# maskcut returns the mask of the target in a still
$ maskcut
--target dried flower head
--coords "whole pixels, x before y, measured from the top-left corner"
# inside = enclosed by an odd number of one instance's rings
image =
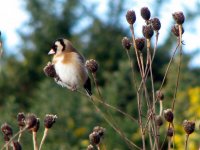
[[[25,125],[25,114],[22,112],[20,112],[19,114],[18,112],[17,119],[19,127],[24,127]]]
[[[12,137],[13,133],[11,126],[6,123],[4,123],[3,125],[2,123],[1,129],[2,133],[6,136],[8,137]]]
[[[22,147],[18,141],[14,141],[13,144],[13,149],[16,150],[22,150]]]
[[[183,127],[186,133],[189,135],[194,132],[195,128],[195,122],[193,121],[184,120],[183,123]]]
[[[37,123],[37,119],[36,115],[32,114],[28,114],[25,119],[25,124],[27,129],[30,129],[34,127]]]
[[[169,127],[167,131],[167,135],[168,137],[172,137],[174,134],[174,129],[171,127]]]
[[[157,31],[160,30],[161,26],[161,23],[159,19],[157,18],[153,18],[152,20],[151,18],[151,22],[153,29],[153,30]]]
[[[145,38],[139,38],[135,39],[135,41],[137,50],[142,51],[145,45]]]
[[[180,12],[176,12],[172,14],[173,17],[177,24],[182,25],[183,24],[185,20],[185,16],[184,16],[183,12],[179,11]]]
[[[48,63],[44,68],[43,70],[46,76],[54,78],[54,77],[58,77],[57,76],[53,63],[52,65],[51,62],[48,62]]]
[[[149,7],[142,7],[141,10],[141,15],[144,20],[149,20],[151,16],[151,13],[149,9],[147,8]]]
[[[159,90],[157,90],[156,93],[156,98],[159,100],[164,100],[164,94]]]
[[[129,24],[132,25],[135,23],[136,19],[135,11],[133,10],[128,10],[126,14],[126,19]]]
[[[39,118],[37,118],[37,122],[33,128],[32,129],[33,132],[37,132],[38,131],[40,126],[40,122]]]
[[[103,137],[105,133],[106,129],[102,127],[98,126],[97,126],[93,128],[93,132],[96,132],[101,136],[99,137]]]
[[[164,111],[164,116],[165,120],[171,123],[173,122],[174,117],[173,113],[171,109],[167,109],[165,110]]]
[[[149,39],[153,36],[154,32],[152,27],[149,23],[149,25],[144,25],[142,29],[143,36],[148,39]]]
[[[45,128],[49,128],[47,129],[51,128],[56,121],[57,117],[56,115],[48,114],[47,113],[44,120],[44,124]]]
[[[123,37],[122,42],[122,46],[127,50],[129,50],[131,46],[131,42],[130,41],[127,37]]]
[[[98,62],[97,64],[96,60],[92,59],[88,60],[87,60],[85,64],[86,67],[90,72],[95,73],[96,73],[99,67]]]
[[[173,26],[172,27],[171,31],[173,32],[175,36],[179,37],[179,28],[178,24],[176,24]],[[184,28],[182,26],[182,35],[184,32]]]
[[[94,146],[90,144],[89,146],[88,144],[87,150],[95,150]]]
[[[162,116],[158,115],[155,117],[156,125],[159,127],[163,125],[163,120]]]
[[[99,134],[100,133],[94,132],[93,132],[89,135],[89,139],[91,143],[91,144],[95,144],[96,145],[100,143],[101,138]]]

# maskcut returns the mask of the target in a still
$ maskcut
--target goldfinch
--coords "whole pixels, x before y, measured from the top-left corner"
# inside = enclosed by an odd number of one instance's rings
[[[87,69],[85,66],[85,60],[83,56],[75,49],[70,41],[66,39],[62,38],[55,41],[52,46],[51,49],[48,54],[50,55],[54,55],[52,61],[52,65],[54,66],[56,75],[57,75],[54,79],[58,84],[71,90],[72,91],[74,91],[81,87],[84,87],[87,93],[87,94],[92,95],[91,88],[91,84]]]

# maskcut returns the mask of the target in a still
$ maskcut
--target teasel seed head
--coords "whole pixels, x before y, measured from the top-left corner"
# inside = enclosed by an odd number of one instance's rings
[[[89,137],[91,144],[95,144],[96,145],[100,143],[101,138],[99,134],[99,133],[96,132],[92,132],[89,136]]]
[[[58,77],[57,76],[53,63],[52,65],[51,62],[48,62],[48,63],[44,68],[43,70],[46,76],[54,78],[54,77]]]
[[[156,93],[156,97],[157,99],[162,101],[163,99],[164,101],[164,96],[163,92],[162,92],[159,90],[157,90]]]
[[[158,115],[155,117],[156,125],[159,127],[163,125],[163,120],[162,116]]]
[[[90,144],[89,146],[88,144],[87,150],[95,150],[94,146]]]
[[[131,44],[130,40],[126,37],[123,37],[122,41],[122,45],[124,49],[129,50],[130,50]]]
[[[184,130],[186,133],[187,134],[189,135],[193,133],[195,129],[195,122],[193,121],[184,120],[183,122],[183,126]]]
[[[57,117],[56,115],[48,114],[47,113],[44,120],[44,124],[45,128],[49,128],[47,129],[51,128],[56,121]]]
[[[171,123],[173,122],[174,117],[173,113],[171,109],[167,109],[165,110],[164,111],[164,116],[165,120]]]
[[[25,119],[25,124],[27,129],[30,129],[34,127],[37,123],[37,118],[35,114],[28,114]]]
[[[32,132],[37,132],[39,130],[40,124],[40,120],[41,119],[37,118],[37,122],[33,128],[32,127]]]
[[[102,127],[98,126],[97,126],[93,128],[93,132],[97,132],[101,138],[102,137],[106,134],[105,133],[106,129]]]
[[[142,7],[141,10],[141,15],[144,20],[149,20],[151,16],[151,13],[149,9],[147,8],[149,7]]]
[[[142,29],[143,36],[148,39],[149,39],[153,36],[154,32],[152,27],[149,23],[149,25],[144,25]]]
[[[10,125],[6,123],[4,123],[3,125],[2,123],[1,129],[2,133],[9,138],[12,137],[13,133],[12,129]]]
[[[126,14],[126,19],[129,24],[132,25],[135,23],[136,19],[135,11],[133,10],[128,10]]]
[[[171,30],[175,36],[179,37],[179,26],[180,25],[176,24],[174,26],[173,25]],[[184,32],[184,28],[182,26],[182,35]]]
[[[135,41],[137,50],[142,51],[145,45],[145,38],[139,38],[135,39]]]
[[[172,15],[177,24],[182,25],[184,23],[185,19],[185,17],[182,11],[179,11],[172,14]]]
[[[151,24],[153,28],[153,30],[157,31],[160,30],[161,26],[161,23],[159,19],[158,18],[154,18],[152,19],[151,20]]]
[[[85,64],[86,68],[92,73],[96,73],[99,67],[98,62],[97,64],[96,60],[92,59],[88,60],[87,60]]]
[[[171,127],[169,127],[167,131],[167,135],[168,137],[172,137],[174,134],[174,129]]]
[[[23,112],[19,112],[21,113],[18,113],[17,118],[19,128],[20,127],[24,127],[25,125],[25,114]]]

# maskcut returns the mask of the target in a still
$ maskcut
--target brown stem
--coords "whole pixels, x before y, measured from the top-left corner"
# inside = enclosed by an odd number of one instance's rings
[[[185,150],[189,149],[188,148],[188,144],[189,134],[186,134],[185,143]]]
[[[37,137],[36,139],[37,135],[36,137],[37,134],[38,133],[33,131],[32,134],[33,142],[34,150],[38,150]]]
[[[171,150],[171,137],[169,137],[168,140],[168,150]]]
[[[39,150],[41,150],[42,146],[43,145],[48,133],[48,128],[45,128],[43,136],[39,147]]]

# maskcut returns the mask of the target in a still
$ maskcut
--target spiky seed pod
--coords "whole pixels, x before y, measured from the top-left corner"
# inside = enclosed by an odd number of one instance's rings
[[[129,24],[132,25],[135,23],[136,19],[135,11],[133,10],[128,10],[126,14],[126,19]]]
[[[142,51],[145,45],[145,38],[137,38],[135,41],[137,50]]]
[[[173,113],[171,109],[167,109],[165,110],[164,111],[164,116],[165,120],[171,123],[173,122],[174,117]]]
[[[44,124],[45,128],[51,128],[56,121],[57,117],[56,115],[48,114],[47,113],[44,120]]]
[[[102,127],[98,126],[97,126],[93,128],[93,132],[96,132],[101,136],[99,137],[103,137],[105,133],[106,129]]]
[[[152,27],[149,23],[149,25],[144,25],[142,29],[143,36],[148,39],[149,39],[153,36],[154,32]]]
[[[22,150],[22,147],[18,141],[14,141],[16,142],[13,142],[13,149],[16,150]]]
[[[195,122],[193,121],[184,120],[183,123],[183,127],[187,135],[188,134],[189,135],[193,133],[195,129]]]
[[[2,133],[6,136],[8,137],[12,137],[13,133],[11,126],[6,123],[4,123],[3,125],[2,123],[1,129]]]
[[[38,131],[40,126],[40,122],[39,118],[37,118],[37,122],[33,128],[32,129],[33,132],[37,132]]]
[[[174,24],[176,25],[172,26],[171,32],[176,36],[179,37],[179,28],[178,24]],[[182,26],[182,35],[184,32],[184,28]]]
[[[163,125],[163,120],[162,116],[158,115],[155,117],[156,125],[159,127]]]
[[[99,133],[95,132],[93,132],[89,135],[89,139],[91,143],[91,144],[95,144],[95,145],[99,144],[101,139]]]
[[[164,100],[164,94],[159,90],[157,90],[156,93],[156,98],[159,100]]]
[[[85,64],[86,67],[90,72],[95,73],[96,73],[99,67],[98,62],[97,64],[96,60],[92,59],[88,60],[87,60]]]
[[[37,119],[36,115],[32,114],[28,114],[25,119],[25,124],[27,129],[30,129],[34,127],[37,123]]]
[[[152,20],[151,18],[151,22],[153,29],[153,30],[157,31],[160,30],[161,26],[161,23],[159,19],[157,18],[153,18]]]
[[[126,37],[123,37],[122,42],[123,49],[124,47],[126,50],[130,50],[131,44],[130,40]]]
[[[169,127],[167,131],[167,135],[168,137],[172,137],[174,134],[174,129],[171,127]]]
[[[182,25],[184,23],[185,19],[185,17],[182,11],[179,11],[172,14],[172,15],[177,24]]]
[[[24,127],[25,125],[25,114],[22,112],[20,112],[19,114],[18,112],[17,119],[19,127]]]
[[[89,146],[88,144],[87,150],[95,150],[94,146],[90,144]]]
[[[53,63],[52,65],[51,62],[48,62],[48,63],[44,68],[43,70],[46,76],[54,78],[54,77],[58,77],[57,76]]]
[[[144,20],[149,20],[151,16],[151,13],[149,9],[147,8],[149,7],[142,7],[141,10],[141,15]]]

